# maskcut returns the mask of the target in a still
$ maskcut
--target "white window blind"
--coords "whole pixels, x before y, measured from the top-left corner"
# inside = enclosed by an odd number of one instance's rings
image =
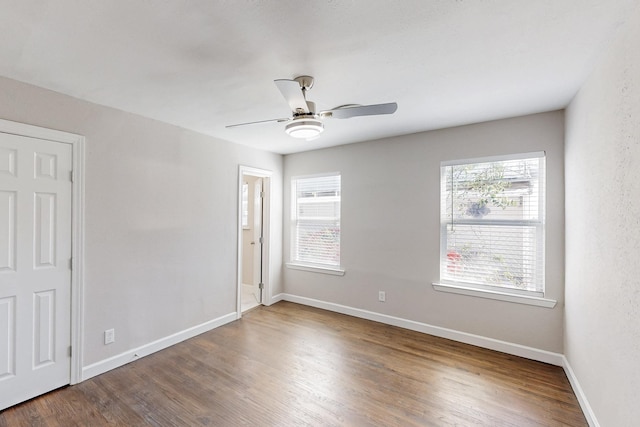
[[[292,179],[292,261],[301,264],[336,267],[340,265],[340,226],[341,178],[339,174],[332,174],[320,176],[298,177]]]
[[[443,162],[441,169],[441,243],[440,278],[441,282],[487,289],[497,289],[537,296],[544,296],[545,157],[543,152],[509,156],[451,162]]]

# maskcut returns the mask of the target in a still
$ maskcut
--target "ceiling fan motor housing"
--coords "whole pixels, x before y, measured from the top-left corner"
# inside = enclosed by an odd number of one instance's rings
[[[311,117],[298,117],[300,118],[295,118],[285,126],[285,132],[289,135],[295,138],[302,138],[306,139],[318,136],[324,129],[323,123],[318,119]]]

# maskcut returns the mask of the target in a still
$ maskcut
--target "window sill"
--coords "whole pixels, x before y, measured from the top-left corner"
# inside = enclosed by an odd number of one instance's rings
[[[291,269],[313,272],[332,275],[344,276],[345,270],[335,267],[324,267],[312,266],[303,264],[291,263],[286,263],[286,266]]]
[[[558,301],[544,298],[512,294],[504,292],[500,292],[487,290],[483,290],[456,285],[437,283],[432,283],[433,288],[437,291],[452,293],[483,298],[491,299],[509,302],[536,306],[548,308],[554,308]]]

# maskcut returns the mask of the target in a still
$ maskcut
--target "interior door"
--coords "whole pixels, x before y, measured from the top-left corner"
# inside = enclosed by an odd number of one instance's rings
[[[263,178],[257,178],[254,184],[253,228],[254,235],[253,240],[255,243],[254,247],[253,262],[253,293],[257,301],[262,303],[262,259],[264,239],[263,238],[263,199],[264,195],[263,188]]]
[[[72,146],[68,144],[0,133],[0,410],[70,383],[71,301],[71,244]]]

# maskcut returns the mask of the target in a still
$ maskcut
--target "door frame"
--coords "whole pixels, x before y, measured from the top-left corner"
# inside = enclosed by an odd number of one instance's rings
[[[72,349],[71,356],[71,366],[70,385],[82,382],[84,321],[84,204],[85,140],[83,136],[66,132],[0,119],[0,133],[10,134],[61,143],[71,144],[72,150],[72,166],[73,170],[72,189],[72,221],[71,232],[72,260],[71,283],[71,345]]]
[[[237,281],[236,286],[237,298],[236,316],[239,320],[242,316],[241,300],[242,286],[243,245],[242,211],[242,186],[245,176],[251,176],[263,178],[264,197],[263,200],[263,240],[262,263],[261,263],[263,282],[262,299],[261,305],[270,305],[271,299],[271,291],[270,280],[271,276],[270,261],[270,219],[271,179],[273,172],[268,170],[251,167],[243,165],[239,165],[238,180],[238,206],[237,227],[238,231],[237,246],[238,250],[237,263]]]

